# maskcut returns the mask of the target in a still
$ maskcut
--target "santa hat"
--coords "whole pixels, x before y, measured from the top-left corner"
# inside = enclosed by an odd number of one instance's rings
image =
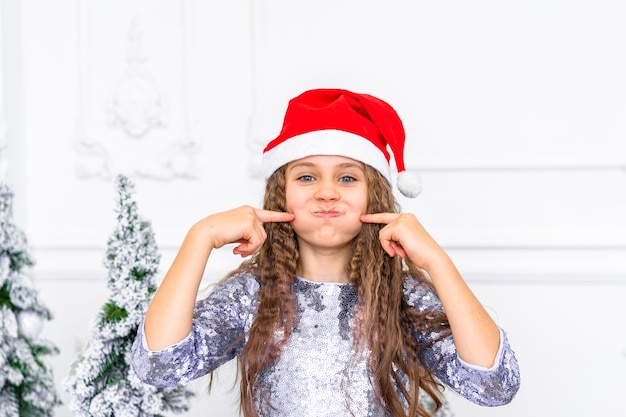
[[[406,172],[403,155],[405,135],[403,125],[396,111],[387,103],[373,96],[340,89],[317,89],[307,91],[289,101],[281,133],[266,146],[263,152],[262,168],[264,176],[267,180],[276,169],[289,162],[312,155],[336,155],[348,157],[363,162],[378,170],[391,184],[390,165],[390,155],[387,148],[392,151],[398,173],[397,186],[401,193],[408,197],[416,197],[421,191],[421,182],[418,176]]]

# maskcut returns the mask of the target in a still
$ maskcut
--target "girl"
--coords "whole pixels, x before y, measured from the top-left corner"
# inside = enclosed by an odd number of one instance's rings
[[[442,403],[442,382],[474,403],[489,406],[505,405],[515,396],[520,382],[518,364],[504,332],[492,320],[466,284],[450,259],[412,214],[400,213],[390,184],[388,147],[392,150],[398,171],[398,186],[404,195],[417,196],[419,184],[405,173],[403,158],[404,129],[398,116],[390,105],[372,96],[343,90],[309,90],[290,101],[280,135],[264,149],[263,168],[267,180],[263,209],[242,207],[208,216],[192,226],[150,306],[133,347],[133,365],[141,380],[159,386],[175,386],[206,374],[235,357],[239,359],[241,378],[241,406],[244,416],[431,416],[418,400],[420,393],[430,396],[438,408]],[[195,302],[204,268],[212,250],[235,242],[234,253],[249,258],[218,285],[206,299]]]

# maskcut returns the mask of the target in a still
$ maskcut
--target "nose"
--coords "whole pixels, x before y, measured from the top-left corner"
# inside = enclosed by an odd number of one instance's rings
[[[322,201],[335,201],[340,198],[340,194],[336,184],[333,181],[325,180],[323,181],[319,181],[317,187],[315,191],[315,198]]]

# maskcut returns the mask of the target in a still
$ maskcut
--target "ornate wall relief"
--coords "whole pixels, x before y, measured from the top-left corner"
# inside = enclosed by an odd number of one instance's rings
[[[128,35],[128,46],[126,56],[126,64],[117,83],[113,88],[112,95],[108,101],[108,124],[119,127],[131,138],[140,138],[145,136],[154,128],[167,125],[167,96],[160,89],[150,70],[149,59],[142,41],[143,33],[137,18],[133,18]]]
[[[189,38],[191,20],[188,15],[191,6],[189,1],[142,1],[122,2],[115,6],[103,1],[87,0],[78,2],[79,70],[79,104],[75,147],[76,157],[76,175],[80,178],[110,178],[121,172],[131,175],[167,181],[176,178],[193,179],[198,177],[197,155],[200,148],[195,132],[195,110],[192,97],[195,80],[189,64],[189,46],[193,44]]]
[[[7,151],[6,126],[4,110],[4,95],[3,82],[4,78],[3,73],[3,34],[0,30],[0,181],[5,179],[7,168]],[[3,18],[3,6],[0,2],[0,22]]]

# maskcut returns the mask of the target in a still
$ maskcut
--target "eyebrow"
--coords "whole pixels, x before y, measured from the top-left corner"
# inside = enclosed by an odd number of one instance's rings
[[[361,170],[363,170],[363,168],[361,164],[357,162],[344,162],[337,164],[336,167],[343,168],[357,168]],[[289,167],[289,170],[300,167],[309,168],[318,166],[318,165],[311,162],[297,162],[295,163]]]

